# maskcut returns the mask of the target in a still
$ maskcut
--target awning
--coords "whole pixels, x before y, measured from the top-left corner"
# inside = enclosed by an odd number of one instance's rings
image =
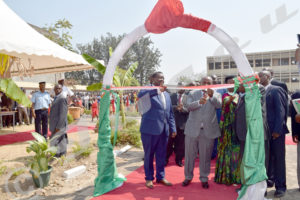
[[[81,55],[77,54],[62,47],[48,39],[36,31],[18,16],[1,0],[0,1],[0,53],[12,56],[19,58],[11,68],[11,72],[12,76],[18,76],[23,74],[23,76],[29,73],[39,74],[74,71],[92,69],[94,68],[84,60]]]

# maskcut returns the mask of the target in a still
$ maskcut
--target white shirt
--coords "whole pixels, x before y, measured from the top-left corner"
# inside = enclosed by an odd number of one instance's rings
[[[265,85],[265,90],[267,90],[270,85],[271,85],[269,81],[269,83],[266,87]]]
[[[70,97],[74,95],[74,94],[68,87],[64,86],[62,88],[62,95],[66,98],[68,95]]]
[[[160,89],[157,89],[158,95],[160,95],[161,99],[164,109],[166,109],[166,100],[164,95],[163,92],[160,91]]]
[[[84,96],[84,101],[88,101],[89,100],[89,96],[85,95],[87,96]]]

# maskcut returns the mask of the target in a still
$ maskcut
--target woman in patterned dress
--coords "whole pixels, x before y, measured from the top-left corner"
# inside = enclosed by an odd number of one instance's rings
[[[238,100],[238,95],[233,93],[234,88],[229,88],[227,93],[222,96],[222,111],[220,125],[221,132],[221,136],[218,140],[218,155],[216,163],[215,176],[215,182],[217,183],[229,185],[234,184],[240,184],[241,180],[240,177],[240,163],[239,158],[240,146],[236,134],[234,130],[234,120],[235,116],[234,111],[236,107]],[[234,84],[234,79],[233,81],[234,76],[229,76],[224,79],[227,84]]]

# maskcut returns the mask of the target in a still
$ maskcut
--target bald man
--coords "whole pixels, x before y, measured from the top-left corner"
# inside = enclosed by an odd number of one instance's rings
[[[260,83],[265,87],[266,91],[266,102],[267,122],[271,136],[270,145],[270,157],[269,164],[267,172],[268,176],[268,187],[273,187],[274,183],[276,190],[274,196],[277,198],[284,197],[286,190],[286,176],[285,153],[285,135],[289,132],[286,124],[287,112],[287,107],[288,97],[286,92],[279,86],[271,85],[270,81],[271,79],[271,75],[269,71],[263,71],[259,73]]]

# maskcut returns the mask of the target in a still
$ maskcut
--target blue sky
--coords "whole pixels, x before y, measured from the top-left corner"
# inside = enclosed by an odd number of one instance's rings
[[[297,41],[296,34],[300,32],[300,5],[299,0],[225,0],[227,1],[215,0],[206,1],[200,0],[182,0],[185,8],[185,13],[189,13],[208,20],[220,27],[231,36],[238,39],[240,45],[244,45],[243,52],[255,52],[277,50],[295,49]],[[114,35],[118,35],[131,32],[135,28],[143,23],[158,0],[50,0],[4,0],[4,2],[22,18],[29,23],[39,26],[43,26],[46,24],[54,24],[57,20],[65,18],[70,21],[73,26],[71,33],[73,46],[79,43],[84,44],[90,42],[94,39],[109,32]],[[163,55],[160,70],[163,71],[167,80],[186,67],[192,65],[195,72],[200,72],[206,70],[206,57],[221,53],[220,49],[220,45],[216,40],[202,32],[193,30],[177,28],[164,34],[150,34],[155,47],[159,49]]]

